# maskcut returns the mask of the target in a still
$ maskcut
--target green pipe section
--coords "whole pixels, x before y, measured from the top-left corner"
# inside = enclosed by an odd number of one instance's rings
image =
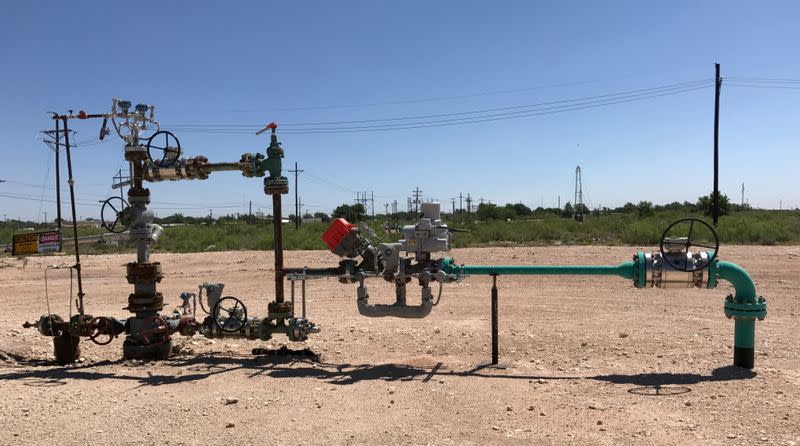
[[[718,278],[729,282],[734,286],[735,292],[734,296],[729,296],[725,305],[725,313],[727,317],[734,318],[734,365],[750,369],[754,368],[755,326],[756,319],[762,320],[766,317],[767,311],[766,301],[756,295],[755,285],[749,273],[740,266],[730,262],[718,261],[714,266]]]
[[[715,288],[719,280],[726,280],[734,286],[735,295],[728,298],[725,305],[725,316],[735,319],[734,336],[734,365],[741,367],[752,369],[754,364],[755,328],[755,321],[764,319],[767,313],[765,300],[757,296],[754,282],[748,272],[738,265],[730,262],[715,260],[709,267],[711,271],[707,288]],[[634,261],[625,262],[615,266],[468,266],[455,264],[452,258],[445,258],[441,267],[445,273],[458,276],[463,275],[594,275],[617,276],[634,281],[634,285],[640,288],[645,286],[645,254],[639,251],[634,257]]]
[[[452,258],[445,258],[443,264],[443,269],[447,274],[470,275],[596,275],[617,276],[629,279],[634,279],[634,262],[630,261],[614,266],[471,266],[455,265]]]

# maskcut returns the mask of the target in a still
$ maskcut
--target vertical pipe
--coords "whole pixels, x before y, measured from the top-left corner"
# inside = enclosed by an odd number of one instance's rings
[[[290,287],[290,297],[292,309],[292,317],[294,317],[295,300],[295,296],[296,274],[291,274],[290,277],[291,284]]]
[[[492,279],[493,283],[491,291],[491,325],[492,357],[491,364],[496,366],[499,362],[499,357],[498,310],[498,299],[497,278],[497,274],[492,274]]]
[[[304,278],[301,282],[301,288],[302,310],[302,318],[305,319],[306,317],[306,282]]]
[[[281,193],[272,193],[273,204],[273,212],[274,216],[273,220],[274,232],[275,254],[275,286],[276,290],[275,303],[284,303],[283,264],[282,228]]]
[[[712,213],[714,226],[716,226],[718,222],[719,203],[718,200],[719,193],[718,186],[718,144],[719,122],[719,103],[721,86],[720,69],[720,64],[716,63],[715,66],[716,77],[715,75],[715,103],[714,126],[714,178],[712,202]]]
[[[750,316],[734,315],[734,365],[749,369],[754,368],[755,327],[756,316]],[[735,290],[734,303],[738,305],[750,304],[755,305],[764,302],[758,298],[754,282],[748,273],[738,265],[720,260],[716,265],[719,278],[727,281],[734,285]]]
[[[754,369],[755,322],[755,318],[741,319],[737,318],[734,322],[734,365],[740,367],[748,369]]]
[[[68,183],[70,191],[71,208],[73,224],[73,229],[74,245],[76,262],[75,269],[77,273],[78,293],[78,311],[82,316],[84,313],[84,306],[83,299],[84,295],[82,287],[82,280],[77,227],[77,220],[75,199],[74,182],[72,170],[71,157],[69,138],[69,133],[66,116],[62,116],[63,124],[65,135],[65,150],[67,159],[68,175]]]

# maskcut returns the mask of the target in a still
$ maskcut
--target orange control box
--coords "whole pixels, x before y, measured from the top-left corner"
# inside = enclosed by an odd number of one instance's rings
[[[332,252],[346,236],[356,229],[356,227],[343,218],[336,218],[322,236],[322,239]]]

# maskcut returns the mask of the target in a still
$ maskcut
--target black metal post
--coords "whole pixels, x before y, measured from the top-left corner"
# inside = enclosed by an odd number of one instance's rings
[[[714,180],[712,198],[712,217],[714,226],[716,226],[718,222],[719,212],[719,200],[718,177],[718,145],[719,123],[719,104],[721,87],[722,81],[720,75],[720,64],[716,63],[715,66],[715,104],[714,127]]]
[[[497,274],[492,274],[493,285],[491,291],[491,317],[492,357],[491,365],[498,365],[499,361],[499,356],[498,309],[498,299],[497,278]]]
[[[282,228],[282,222],[281,193],[272,193],[273,203],[273,212],[274,216],[273,220],[274,232],[275,254],[275,283],[276,289],[275,302],[280,304],[284,302],[284,285],[283,280],[284,276],[283,263]]]
[[[81,265],[80,261],[78,235],[77,232],[77,221],[73,173],[72,172],[71,156],[69,138],[69,133],[66,116],[62,116],[65,135],[65,150],[67,159],[68,175],[68,183],[70,191],[71,211],[72,213],[74,244],[76,263],[74,267],[77,273],[78,295],[78,310],[81,316],[84,314],[84,306],[83,299],[84,295],[82,285]]]

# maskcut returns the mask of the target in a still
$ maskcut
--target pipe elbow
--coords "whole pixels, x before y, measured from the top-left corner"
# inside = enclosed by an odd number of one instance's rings
[[[716,267],[718,278],[728,281],[734,286],[735,292],[735,298],[740,301],[756,301],[757,299],[755,284],[752,278],[747,271],[740,266],[734,263],[725,261],[718,261]]]
[[[392,317],[418,319],[426,317],[431,312],[433,307],[432,300],[428,299],[423,299],[420,305],[413,306],[398,303],[392,304],[369,304],[368,298],[357,299],[358,310],[361,315],[369,317]]]

